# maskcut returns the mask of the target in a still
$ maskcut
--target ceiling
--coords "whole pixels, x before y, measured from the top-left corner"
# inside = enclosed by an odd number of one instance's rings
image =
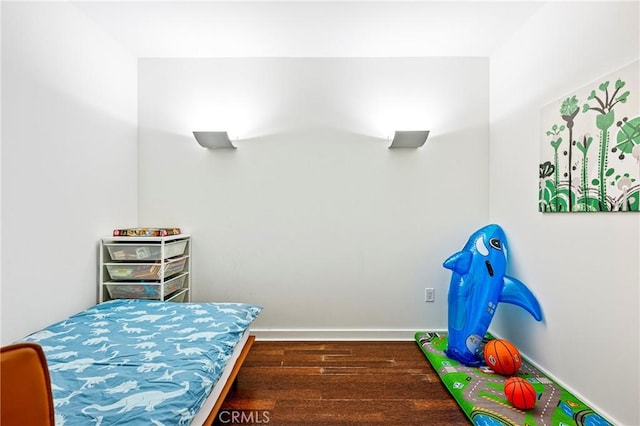
[[[254,2],[232,1],[81,1],[70,1],[94,23],[117,40],[136,57],[338,57],[489,56],[546,2],[505,1],[499,2],[475,1],[420,1],[402,2],[324,1]]]

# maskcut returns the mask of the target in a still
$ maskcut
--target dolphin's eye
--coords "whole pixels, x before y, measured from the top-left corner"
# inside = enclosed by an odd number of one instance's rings
[[[502,246],[500,240],[497,238],[491,238],[489,242],[490,245],[494,248],[498,250],[502,250]]]

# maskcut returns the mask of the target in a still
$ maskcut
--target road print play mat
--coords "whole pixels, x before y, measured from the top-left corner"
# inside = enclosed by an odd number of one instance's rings
[[[575,425],[596,426],[612,426],[612,424],[573,395],[547,377],[547,376],[524,360],[517,376],[522,377],[530,382],[536,391],[538,397],[534,409],[525,411],[514,408],[508,401],[503,393],[505,377],[495,373],[486,366],[476,367],[468,367],[447,357],[443,352],[447,347],[447,332],[419,332],[414,335],[416,341],[439,376],[445,386],[474,425],[491,426],[513,425],[544,426],[571,426]]]

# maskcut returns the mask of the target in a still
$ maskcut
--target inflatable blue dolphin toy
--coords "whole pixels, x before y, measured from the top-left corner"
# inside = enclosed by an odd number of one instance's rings
[[[523,283],[516,279],[505,275],[508,249],[505,234],[500,225],[492,224],[484,227],[472,234],[462,250],[452,255],[444,262],[443,266],[453,271],[448,294],[448,347],[446,351],[447,356],[469,366],[477,366],[483,362],[482,356],[478,353],[479,347],[492,319],[499,302],[505,302],[525,308],[536,320],[541,321],[541,310],[536,298]]]

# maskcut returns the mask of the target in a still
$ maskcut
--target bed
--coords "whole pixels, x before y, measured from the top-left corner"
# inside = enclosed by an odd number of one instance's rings
[[[180,303],[133,299],[122,299],[99,304],[26,337],[23,341],[39,343],[45,352],[49,369],[54,402],[56,426],[125,424],[130,425],[199,425],[212,423],[253,341],[248,329],[263,308],[255,305],[240,303]]]

